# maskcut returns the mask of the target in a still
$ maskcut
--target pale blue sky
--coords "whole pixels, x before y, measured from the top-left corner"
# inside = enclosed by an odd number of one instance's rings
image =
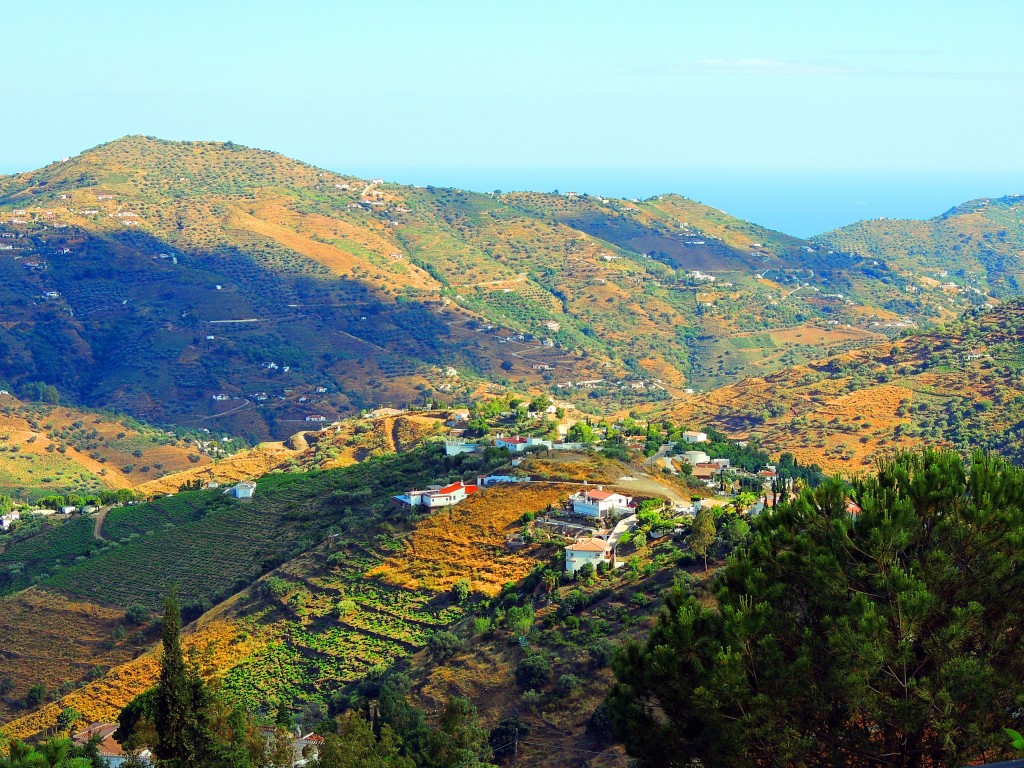
[[[0,171],[25,170],[125,134],[142,133],[173,139],[226,139],[277,151],[333,169],[423,183],[546,188],[559,179],[587,181],[593,192],[649,194],[670,189],[700,198],[701,179],[842,174],[869,171],[888,176],[973,179],[963,196],[1024,191],[994,186],[1024,175],[1024,44],[1024,4],[1021,0],[746,2],[602,2],[404,2],[258,2],[96,2],[31,0],[2,7],[3,118],[0,122]]]

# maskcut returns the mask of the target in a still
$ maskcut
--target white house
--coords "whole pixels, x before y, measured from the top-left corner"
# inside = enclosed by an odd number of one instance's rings
[[[703,432],[693,431],[685,431],[683,434],[683,440],[688,443],[699,443],[706,442],[708,438],[707,434]]]
[[[615,548],[602,539],[592,538],[575,542],[565,547],[565,569],[568,574],[575,574],[580,568],[589,563],[596,569],[599,564],[604,563],[611,567],[615,567]]]
[[[520,436],[515,436],[511,437],[500,437],[495,439],[495,447],[504,448],[509,451],[518,453],[524,451],[528,447],[529,443],[528,439]]]
[[[244,481],[238,483],[230,489],[231,495],[236,498],[252,498],[256,487],[256,482]]]
[[[7,531],[14,522],[20,519],[20,512],[10,512],[0,517],[0,530]]]
[[[459,439],[445,439],[445,451],[447,456],[453,456],[465,453],[472,453],[481,449],[481,445],[476,443],[466,442]]]
[[[597,489],[583,490],[569,497],[573,512],[577,514],[594,517],[603,517],[613,512],[619,511],[623,512],[628,511],[633,501],[633,497],[605,490],[600,485]]]
[[[509,451],[515,453],[520,453],[531,447],[540,446],[550,449],[552,448],[552,441],[542,439],[534,437],[526,438],[519,436],[512,437],[500,437],[495,439],[495,447],[504,448]]]
[[[476,485],[468,485],[459,481],[440,488],[425,490],[412,490],[402,494],[394,496],[393,498],[412,507],[423,506],[430,508],[437,508],[454,505],[465,499],[469,494],[474,493],[479,489]]]
[[[65,505],[60,508],[61,513],[66,515],[71,514],[77,511],[77,507],[73,505]]]

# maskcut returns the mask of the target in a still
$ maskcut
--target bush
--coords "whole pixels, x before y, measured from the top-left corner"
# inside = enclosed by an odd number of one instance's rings
[[[574,694],[580,689],[582,684],[580,679],[576,676],[571,674],[564,674],[559,677],[555,691],[559,697],[566,698]]]
[[[551,664],[547,657],[540,654],[532,654],[522,659],[518,664],[515,671],[515,678],[518,685],[525,690],[541,688],[550,681],[552,674]]]
[[[148,622],[150,617],[150,611],[146,606],[139,604],[132,604],[127,607],[125,611],[125,619],[128,624],[135,626],[140,626]]]
[[[26,708],[33,708],[42,704],[46,697],[47,690],[45,686],[41,684],[36,684],[29,689],[25,697],[25,704]]]
[[[428,650],[433,657],[438,660],[444,660],[450,658],[463,649],[463,642],[459,637],[452,633],[447,631],[439,631],[432,634],[428,641]]]
[[[455,582],[452,588],[452,597],[459,603],[463,603],[469,598],[471,582],[465,578],[461,578]]]

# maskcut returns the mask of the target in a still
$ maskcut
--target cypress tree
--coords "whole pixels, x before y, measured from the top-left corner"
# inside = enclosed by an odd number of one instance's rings
[[[162,655],[160,665],[160,675],[155,694],[154,722],[158,737],[155,752],[161,768],[199,768],[206,766],[213,747],[208,714],[209,694],[197,668],[186,661],[181,644],[181,613],[176,591],[172,591],[165,600],[162,633]]]
[[[702,506],[695,516],[689,538],[689,545],[694,554],[703,557],[705,569],[707,571],[707,554],[716,537],[716,529],[714,519],[711,511],[707,506]]]

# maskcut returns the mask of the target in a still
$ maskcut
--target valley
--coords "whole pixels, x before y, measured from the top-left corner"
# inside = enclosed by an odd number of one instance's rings
[[[428,719],[467,696],[500,761],[510,726],[522,764],[558,767],[571,752],[600,767],[630,764],[608,714],[618,648],[647,640],[679,595],[713,608],[730,555],[790,505],[825,487],[848,494],[878,462],[933,446],[968,456],[977,449],[1024,462],[1024,303],[1017,285],[1024,245],[1017,197],[965,203],[928,222],[866,221],[806,240],[766,229],[675,194],[630,201],[574,193],[476,192],[366,181],[230,142],[171,142],[131,135],[35,171],[0,178],[0,510],[6,514],[0,545],[0,738],[43,738],[69,717],[109,723],[158,681],[162,606],[170,593],[180,602],[186,652],[215,697],[265,727],[288,720],[308,732],[365,711],[397,724],[392,695]]]

